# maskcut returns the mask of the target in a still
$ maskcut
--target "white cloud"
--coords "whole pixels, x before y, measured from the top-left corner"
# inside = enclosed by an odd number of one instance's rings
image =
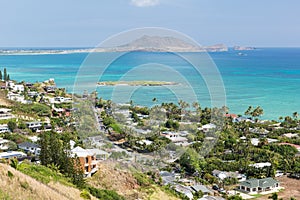
[[[131,4],[138,7],[144,7],[155,6],[159,4],[160,3],[159,1],[161,0],[131,0]]]

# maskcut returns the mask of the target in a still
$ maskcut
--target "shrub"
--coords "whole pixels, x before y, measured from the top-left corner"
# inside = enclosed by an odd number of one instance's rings
[[[13,178],[14,176],[12,172],[10,171],[8,171],[8,174],[7,174],[9,178]]]
[[[88,191],[87,190],[83,190],[80,195],[80,197],[83,197],[81,198],[90,200],[91,198],[91,197]]]
[[[20,182],[21,187],[25,189],[26,190],[28,190],[30,188],[30,184],[29,186],[28,182],[24,181],[26,182]]]
[[[114,191],[110,190],[105,190],[99,189],[92,187],[88,187],[88,189],[90,193],[91,194],[96,197],[100,199],[107,200],[125,200],[125,198],[121,196]]]

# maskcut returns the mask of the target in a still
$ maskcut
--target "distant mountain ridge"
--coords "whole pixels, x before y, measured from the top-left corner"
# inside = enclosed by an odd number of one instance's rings
[[[228,48],[223,44],[219,44],[211,46],[201,47],[178,38],[167,36],[161,37],[163,36],[151,36],[145,35],[135,40],[124,45],[118,46],[119,47],[110,48],[111,50],[116,51],[147,51],[170,52],[174,51],[175,52],[202,52],[207,51],[211,52],[222,51],[228,51]]]

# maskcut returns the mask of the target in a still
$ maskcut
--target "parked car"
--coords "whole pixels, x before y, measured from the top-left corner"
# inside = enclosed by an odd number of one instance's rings
[[[287,176],[290,178],[300,179],[300,173],[291,173]]]
[[[226,192],[224,188],[220,188],[219,187],[218,192],[223,193],[225,193]]]
[[[278,170],[279,171],[276,171],[275,177],[280,177],[284,175],[284,173],[283,172]]]
[[[212,188],[214,190],[219,190],[219,189],[218,185],[213,185]]]

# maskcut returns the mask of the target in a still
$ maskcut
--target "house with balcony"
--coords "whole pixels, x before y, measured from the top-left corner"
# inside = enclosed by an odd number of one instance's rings
[[[10,132],[10,131],[7,124],[3,124],[1,125],[0,126],[0,133],[3,133]]]
[[[14,117],[11,112],[11,109],[4,108],[0,108],[0,117],[1,121],[3,119],[9,119],[14,118]]]
[[[81,167],[84,173],[85,177],[89,177],[91,176],[98,171],[98,167],[97,165],[98,161],[96,159],[96,155],[92,152],[88,150],[82,148],[78,146],[78,147],[73,148],[71,151],[71,156],[73,157],[77,156],[79,158]]]
[[[26,124],[28,128],[35,132],[40,130],[42,126],[42,122],[37,122],[39,121],[35,122],[27,122]]]

